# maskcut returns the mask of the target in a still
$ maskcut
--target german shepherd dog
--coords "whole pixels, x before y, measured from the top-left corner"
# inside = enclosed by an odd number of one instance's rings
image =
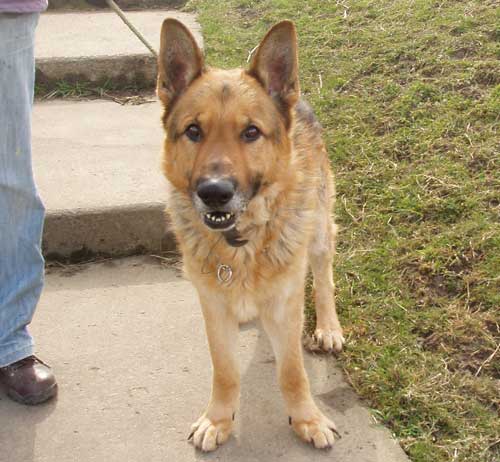
[[[221,70],[207,67],[201,52],[189,30],[175,19],[166,19],[162,25],[157,93],[164,106],[163,124],[165,132],[163,167],[169,186],[168,214],[183,257],[184,270],[199,294],[213,366],[212,392],[207,408],[192,427],[191,438],[196,448],[210,452],[229,438],[239,400],[240,381],[236,353],[239,324],[258,316],[269,337],[276,357],[279,382],[292,427],[301,438],[319,448],[329,447],[334,443],[335,425],[318,408],[313,400],[303,362],[302,341],[305,276],[310,264],[314,278],[316,317],[315,340],[324,351],[341,351],[344,339],[335,308],[332,268],[335,228],[332,216],[334,184],[320,126],[308,104],[300,98],[296,31],[292,21],[283,21],[272,27],[254,53],[248,69]]]

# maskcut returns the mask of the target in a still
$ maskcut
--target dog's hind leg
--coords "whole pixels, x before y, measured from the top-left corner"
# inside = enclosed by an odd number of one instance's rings
[[[341,351],[345,341],[335,306],[335,289],[333,279],[333,261],[335,249],[335,227],[328,202],[321,202],[318,216],[317,229],[309,248],[309,262],[312,270],[314,281],[314,292],[316,316],[316,326],[314,336],[319,347],[325,351]]]
[[[225,307],[223,302],[205,299],[200,295],[201,302],[212,362],[213,370],[212,388],[211,395],[207,408],[200,418],[192,425],[190,437],[195,446],[203,451],[212,451],[227,440],[232,431],[235,412],[238,406],[240,387],[239,371],[236,353],[239,330],[238,322],[232,313]]]

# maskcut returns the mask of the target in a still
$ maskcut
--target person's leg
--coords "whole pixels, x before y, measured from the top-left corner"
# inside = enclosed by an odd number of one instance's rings
[[[39,298],[43,284],[44,263],[40,248],[44,214],[44,208],[35,188],[31,162],[31,114],[34,84],[34,35],[39,14],[0,14],[0,368],[33,354],[33,341],[27,330]]]
[[[39,14],[0,14],[0,382],[10,397],[24,404],[38,404],[57,395],[57,383],[50,368],[33,355],[33,340],[26,328],[32,319],[43,285],[44,263],[41,251],[41,239],[44,216],[44,207],[37,193],[33,177],[31,161],[31,112],[33,101],[34,79],[34,34]]]
[[[31,110],[33,102],[34,78],[34,35],[39,14],[0,14],[0,381],[10,397],[24,404],[38,404],[55,396],[57,392],[56,380],[49,367],[33,355],[33,339],[26,328],[32,319],[43,286],[44,262],[41,252],[41,239],[44,216],[44,207],[37,193],[33,177],[31,161]]]

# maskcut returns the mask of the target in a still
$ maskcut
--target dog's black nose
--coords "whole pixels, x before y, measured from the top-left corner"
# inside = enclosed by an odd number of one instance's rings
[[[235,186],[234,182],[228,179],[204,179],[198,183],[197,190],[197,194],[202,201],[208,206],[213,207],[222,206],[229,202],[233,197],[235,193]]]

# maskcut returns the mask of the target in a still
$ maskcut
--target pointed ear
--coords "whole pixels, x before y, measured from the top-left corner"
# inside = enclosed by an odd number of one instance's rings
[[[195,79],[203,72],[204,63],[202,53],[189,30],[180,21],[170,18],[163,21],[161,32],[160,52],[158,58],[158,70],[157,93],[165,107],[170,107],[175,100],[190,84]]]
[[[300,95],[300,91],[298,77],[298,61],[297,38],[295,26],[291,21],[282,21],[271,28],[258,47],[252,59],[248,73],[257,79],[264,87],[270,96],[277,100],[281,108],[284,105],[288,109],[296,103]]]

